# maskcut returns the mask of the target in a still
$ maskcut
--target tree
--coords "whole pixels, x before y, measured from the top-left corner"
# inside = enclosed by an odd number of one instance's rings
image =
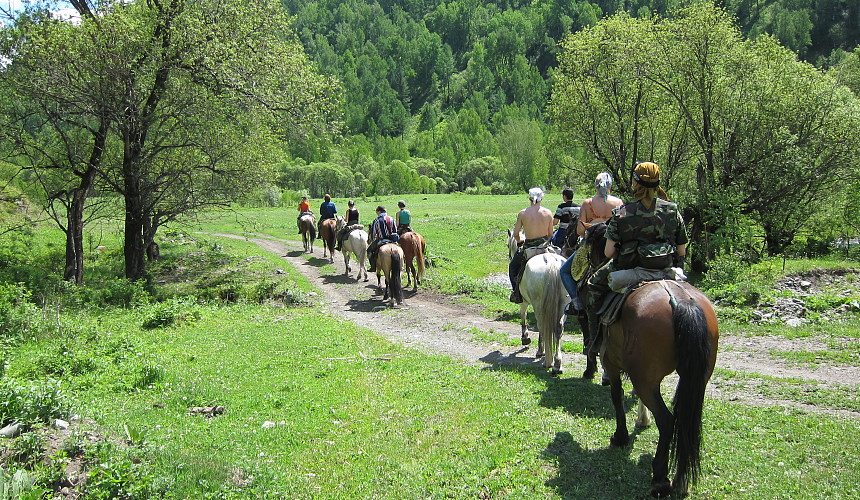
[[[317,75],[294,36],[280,4],[273,0],[260,2],[167,0],[150,2],[98,2],[99,11],[88,1],[73,2],[82,15],[81,24],[59,23],[45,14],[19,26],[33,31],[50,30],[49,35],[37,40],[50,42],[50,49],[31,55],[33,36],[21,36],[11,55],[15,64],[75,66],[78,55],[100,63],[75,74],[62,75],[71,85],[65,91],[73,96],[80,94],[95,102],[73,126],[89,131],[94,144],[100,130],[106,135],[104,150],[112,154],[110,163],[103,159],[97,166],[100,178],[123,197],[125,208],[125,276],[134,280],[145,277],[145,257],[159,226],[208,205],[225,205],[239,192],[265,180],[282,139],[297,140],[335,131],[335,82]],[[72,33],[83,42],[69,53],[56,33]],[[55,106],[69,114],[64,102],[55,96]]]
[[[506,169],[508,176],[507,180],[510,185],[526,191],[532,187],[544,185],[547,181],[548,164],[543,149],[543,133],[538,122],[526,120],[512,120],[503,126],[497,139],[500,147],[502,162]]]
[[[624,185],[633,160],[652,160],[667,168],[663,181],[665,187],[676,186],[675,197],[681,200],[692,228],[691,240],[702,245],[694,255],[694,267],[700,269],[716,249],[709,246],[713,235],[726,234],[738,212],[751,216],[765,231],[766,250],[773,255],[788,246],[810,211],[856,164],[858,104],[848,91],[819,70],[797,60],[795,55],[768,37],[745,41],[726,13],[707,3],[698,3],[667,20],[641,21],[620,14],[566,40],[550,112],[562,132],[588,148],[603,168],[615,168]],[[731,201],[731,210],[726,210],[725,201]]]

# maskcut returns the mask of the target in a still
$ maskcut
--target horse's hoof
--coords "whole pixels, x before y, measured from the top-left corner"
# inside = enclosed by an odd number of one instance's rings
[[[582,379],[589,380],[593,380],[596,374],[596,370],[591,369],[587,369],[583,372],[582,377]]]
[[[531,343],[531,339],[528,337],[522,337],[521,339],[522,345],[528,345]]]
[[[668,480],[664,480],[660,481],[652,481],[651,496],[655,498],[667,498],[672,496],[672,488]]]
[[[615,447],[621,447],[629,445],[629,435],[624,435],[620,436],[615,434],[610,438],[610,446]]]
[[[563,372],[563,370],[562,369],[558,369],[554,368],[551,370],[551,374],[555,376],[561,375]]]

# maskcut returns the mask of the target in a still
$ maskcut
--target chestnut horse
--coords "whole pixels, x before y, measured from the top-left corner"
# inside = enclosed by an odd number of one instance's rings
[[[308,214],[301,217],[299,223],[305,253],[313,253],[313,246],[317,230],[313,215]]]
[[[611,386],[611,398],[615,409],[616,429],[610,441],[613,446],[627,446],[629,439],[623,401],[622,372],[628,376],[640,400],[652,413],[659,431],[658,445],[652,462],[652,496],[659,497],[674,495],[684,496],[697,479],[700,469],[703,402],[706,385],[712,375],[716,360],[719,336],[717,318],[712,304],[703,293],[688,283],[670,280],[647,282],[629,294],[622,306],[618,320],[608,327],[600,356],[602,364]],[[660,392],[662,379],[673,372],[679,373],[671,412],[667,407]],[[605,236],[593,239],[593,255],[605,247]],[[674,479],[670,485],[668,477],[670,459],[676,470]]]
[[[376,270],[377,278],[377,284],[381,289],[381,275],[384,274],[385,278],[385,286],[383,296],[383,303],[386,299],[390,299],[389,306],[394,308],[395,304],[402,304],[403,300],[403,293],[401,275],[403,267],[404,255],[402,248],[397,243],[386,243],[379,248],[377,254]]]
[[[401,235],[398,243],[403,250],[407,277],[407,289],[412,282],[414,276],[414,286],[413,291],[417,291],[418,286],[423,276],[425,268],[425,252],[426,248],[424,238],[418,232],[410,231]],[[417,271],[415,265],[412,260],[417,260]]]
[[[324,246],[324,251],[323,258],[326,258],[327,252],[330,262],[334,262],[333,255],[335,250],[336,240],[336,219],[326,219],[321,222],[320,238],[323,242]]]

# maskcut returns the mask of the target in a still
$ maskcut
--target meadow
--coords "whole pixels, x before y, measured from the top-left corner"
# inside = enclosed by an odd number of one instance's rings
[[[572,372],[556,378],[534,368],[471,365],[393,343],[359,325],[329,317],[314,302],[316,287],[278,258],[249,243],[212,236],[216,234],[259,234],[297,240],[294,207],[271,209],[236,208],[161,234],[162,260],[152,267],[152,284],[130,284],[116,278],[121,269],[120,239],[112,225],[95,228],[108,252],[90,255],[87,287],[51,283],[33,291],[33,308],[18,302],[0,312],[23,323],[21,336],[5,332],[0,373],[0,416],[4,425],[19,415],[28,415],[30,431],[0,443],[0,458],[7,473],[30,470],[35,498],[56,498],[62,483],[89,498],[522,498],[635,499],[649,497],[651,459],[657,439],[656,427],[636,432],[630,447],[608,448],[614,422],[607,389]],[[703,476],[690,498],[717,499],[772,499],[855,498],[860,494],[860,419],[856,387],[825,385],[811,391],[807,382],[721,368],[712,383],[807,405],[752,406],[730,398],[705,401]],[[527,201],[524,196],[431,195],[406,197],[415,229],[425,236],[434,265],[428,272],[425,286],[482,307],[487,315],[515,320],[505,287],[486,282],[485,277],[506,272],[505,232]],[[783,325],[750,325],[746,306],[733,305],[720,308],[723,336],[783,338],[786,348],[771,355],[809,369],[822,362],[838,366],[860,366],[856,351],[860,318],[855,314],[794,328]],[[831,347],[810,357],[789,348],[793,340],[831,338]],[[399,197],[356,201],[366,224],[378,203],[393,210]],[[765,272],[741,276],[747,285],[773,289],[775,263]],[[32,257],[56,265],[58,249],[41,242]],[[852,267],[854,263],[797,261],[786,267],[796,271],[816,266]],[[50,422],[57,418],[73,422],[60,443]],[[82,464],[90,474],[85,483],[65,471],[72,464]],[[561,196],[548,194],[544,205],[553,208]],[[219,415],[200,409],[224,407]],[[631,412],[636,399],[626,396]]]

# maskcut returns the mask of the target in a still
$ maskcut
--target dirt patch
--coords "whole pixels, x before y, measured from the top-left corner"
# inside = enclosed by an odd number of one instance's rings
[[[439,295],[423,289],[406,291],[403,305],[393,309],[385,308],[374,276],[367,282],[355,280],[355,270],[347,277],[342,256],[336,252],[333,264],[336,274],[322,270],[329,260],[322,261],[322,250],[318,247],[312,255],[303,254],[300,243],[262,235],[240,236],[223,234],[218,236],[241,239],[253,242],[266,250],[281,256],[318,287],[322,294],[321,299],[333,316],[352,321],[395,342],[480,365],[518,364],[540,366],[541,360],[535,360],[537,333],[532,331],[532,346],[514,345],[520,337],[520,326],[508,320],[489,318],[476,306],[462,303],[457,296]],[[736,372],[805,380],[817,384],[860,386],[860,366],[832,366],[822,363],[815,367],[798,366],[771,357],[771,351],[805,350],[812,351],[826,348],[824,342],[813,339],[788,341],[780,337],[750,337],[722,335],[717,367]],[[833,410],[761,396],[753,391],[747,393],[743,387],[711,383],[708,396],[728,400],[737,400],[747,404],[766,406],[790,406],[824,413],[845,415],[860,419],[860,412]],[[584,356],[573,353],[563,353],[565,376],[579,376],[585,368]],[[494,282],[506,283],[506,275],[494,275],[488,278]],[[815,286],[832,281],[819,272]],[[504,340],[495,342],[484,339],[498,338],[502,333]],[[517,309],[512,305],[509,312],[516,315]],[[495,334],[477,338],[481,332]]]

